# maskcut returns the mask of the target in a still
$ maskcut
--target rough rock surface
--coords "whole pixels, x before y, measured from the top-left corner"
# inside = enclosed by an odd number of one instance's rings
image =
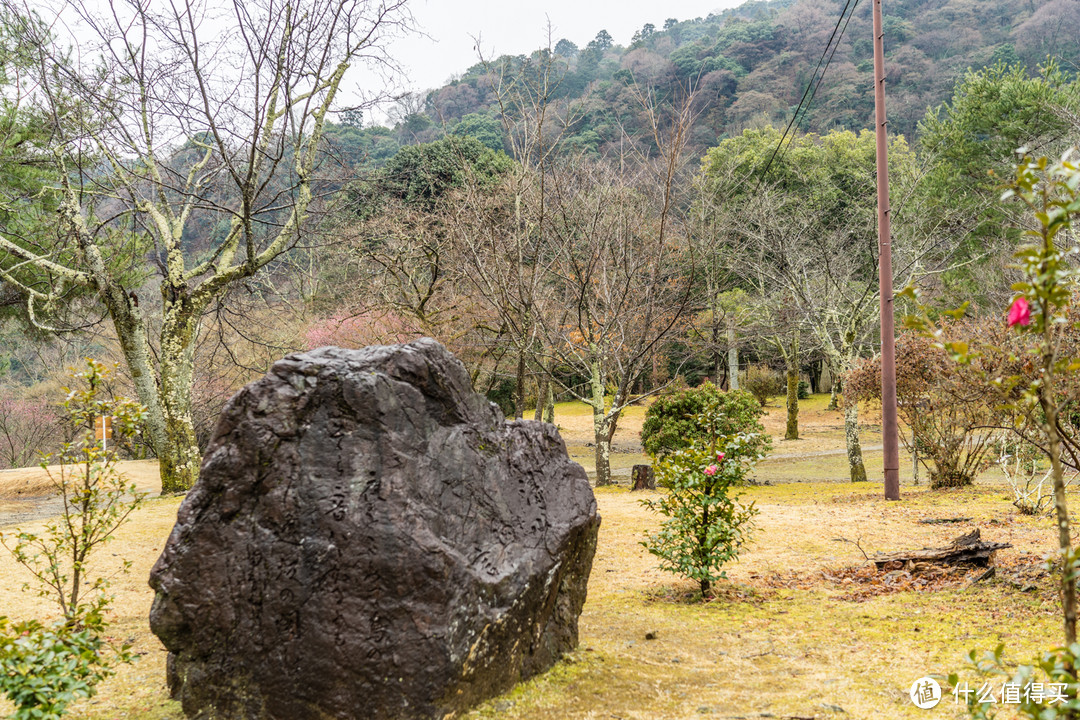
[[[571,461],[554,426],[528,421],[507,423],[493,405],[471,391],[465,368],[436,341],[423,340],[406,345],[349,350],[327,348],[287,357],[229,401],[207,452],[199,481],[181,505],[176,525],[149,579],[156,595],[150,618],[152,629],[169,650],[169,686],[190,718],[302,720],[337,718],[440,718],[498,693],[550,666],[577,643],[577,619],[583,605],[600,519],[583,469]]]

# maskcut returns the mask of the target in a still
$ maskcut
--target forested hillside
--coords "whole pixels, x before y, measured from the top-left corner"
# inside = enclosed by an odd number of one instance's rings
[[[787,123],[813,77],[834,30],[841,39],[826,59],[827,71],[805,117],[800,116],[799,130],[821,132],[836,128],[858,130],[871,125],[873,110],[870,5],[822,0],[752,0],[736,8],[703,18],[667,20],[662,28],[646,23],[627,45],[620,45],[603,29],[583,47],[568,39],[556,39],[550,49],[561,67],[552,96],[568,101],[566,145],[598,154],[640,128],[631,85],[646,86],[660,96],[672,96],[691,86],[701,92],[702,112],[695,122],[692,145],[701,150],[745,129]],[[886,4],[884,21],[890,129],[911,138],[927,109],[946,100],[964,71],[1002,62],[1023,64],[1032,69],[1054,55],[1069,69],[1080,59],[1080,4],[1073,0],[1010,2],[1006,0],[895,0]],[[340,129],[339,141],[354,160],[385,161],[399,145],[431,141],[446,133],[471,134],[493,148],[508,148],[496,89],[505,79],[537,62],[547,50],[541,49],[529,56],[504,56],[477,63],[444,87],[404,97],[392,113],[394,128]],[[842,9],[851,15],[838,27]]]

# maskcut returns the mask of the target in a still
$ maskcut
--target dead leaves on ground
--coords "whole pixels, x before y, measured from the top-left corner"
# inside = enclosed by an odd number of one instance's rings
[[[813,571],[790,570],[781,572],[752,573],[748,576],[754,584],[770,589],[834,589],[840,591],[836,598],[840,600],[859,602],[878,596],[904,592],[933,592],[970,587],[980,582],[991,581],[1003,583],[1023,592],[1039,592],[1040,596],[1048,593],[1052,600],[1055,591],[1041,558],[1029,553],[1018,553],[1010,557],[1001,559],[990,568],[970,565],[946,565],[896,561],[887,563],[880,569],[872,562],[841,568],[824,567]]]

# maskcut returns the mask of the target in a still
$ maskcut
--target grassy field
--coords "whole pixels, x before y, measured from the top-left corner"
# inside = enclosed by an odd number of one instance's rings
[[[988,650],[1005,641],[1009,660],[1023,660],[1054,643],[1060,635],[1052,580],[1041,572],[1041,558],[1054,547],[1054,530],[1049,519],[1017,515],[1003,486],[989,477],[973,488],[936,492],[904,483],[902,503],[884,502],[881,482],[847,483],[840,414],[824,410],[826,397],[814,397],[802,406],[805,440],[775,442],[774,457],[761,465],[757,477],[770,483],[745,489],[760,511],[754,540],[729,571],[716,599],[701,603],[692,583],[661,572],[638,542],[658,522],[625,487],[604,488],[596,492],[603,523],[580,629],[580,648],[549,672],[476,709],[467,717],[520,719],[843,718],[958,718],[951,696],[932,711],[917,710],[908,699],[908,688],[918,676],[963,669],[963,655],[970,649]],[[152,595],[145,580],[174,522],[179,498],[153,498],[137,513],[99,560],[111,570],[123,557],[133,561],[132,571],[114,582],[117,637],[132,638],[141,657],[102,686],[99,696],[77,707],[71,717],[100,720],[124,718],[182,719],[178,706],[168,700],[164,680],[165,651],[146,627]],[[999,552],[995,578],[974,584],[974,573],[934,574],[880,573],[865,565],[863,554],[940,544],[976,526],[985,539],[1012,543],[1013,548]],[[47,604],[18,588],[25,576],[6,554],[0,553],[0,613],[13,618],[46,615]],[[28,511],[27,489],[36,482],[30,472],[0,474],[0,529],[11,530],[11,518]],[[556,417],[574,457],[589,461],[589,417],[581,406],[560,405]],[[618,462],[643,460],[631,447],[644,410],[632,408],[616,441],[628,450],[615,456]],[[153,465],[128,465],[140,485],[153,485]],[[775,407],[767,419],[770,431],[782,432],[783,410]],[[958,515],[972,519],[957,526],[919,522]],[[880,477],[880,452],[866,453],[871,477]],[[868,448],[880,442],[868,429],[863,441]]]

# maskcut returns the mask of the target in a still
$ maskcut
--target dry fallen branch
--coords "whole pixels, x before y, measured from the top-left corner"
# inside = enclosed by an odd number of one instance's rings
[[[937,548],[926,548],[919,550],[902,551],[876,555],[871,559],[880,570],[889,562],[912,563],[924,562],[951,565],[960,564],[973,564],[987,567],[993,560],[995,552],[1000,549],[1013,547],[1008,543],[991,543],[980,541],[980,529],[976,529],[953,540],[948,546]]]
[[[863,555],[866,560],[870,560],[868,555],[861,545],[861,536],[853,541],[849,539],[842,537],[831,539],[835,542],[840,542],[849,543],[855,545],[858,549]]]

